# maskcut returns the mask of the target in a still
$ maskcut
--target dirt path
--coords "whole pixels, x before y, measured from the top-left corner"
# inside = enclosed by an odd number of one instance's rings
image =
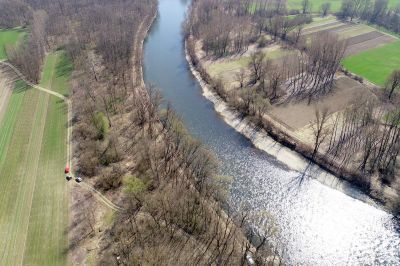
[[[67,144],[67,165],[69,165],[71,169],[70,170],[72,173],[72,151],[71,146],[72,146],[71,142],[72,130],[72,105],[70,100],[65,96],[61,94],[56,92],[39,86],[27,80],[25,77],[15,66],[8,62],[4,61],[0,61],[0,65],[6,66],[12,69],[17,75],[23,81],[30,86],[36,89],[44,92],[59,98],[63,100],[67,104],[68,110],[67,120],[68,120]],[[89,184],[85,182],[79,183],[81,186],[90,191],[95,195],[95,197],[107,207],[115,211],[121,212],[123,209],[110,201],[108,198]]]

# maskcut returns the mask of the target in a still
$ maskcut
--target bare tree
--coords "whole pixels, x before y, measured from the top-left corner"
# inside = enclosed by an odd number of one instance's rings
[[[327,123],[328,115],[328,109],[323,107],[322,111],[318,108],[316,108],[315,113],[315,117],[316,119],[315,123],[312,123],[312,127],[314,136],[314,149],[312,155],[313,159],[314,158],[316,154],[317,154],[321,144],[323,143],[328,135],[329,131],[326,124]]]
[[[388,79],[386,83],[385,90],[386,90],[388,94],[388,98],[391,99],[395,90],[398,89],[400,89],[400,70],[394,70]]]
[[[245,77],[246,79],[246,73],[244,69],[243,68],[237,73],[236,74],[236,79],[239,84],[239,87],[242,88],[244,87]]]
[[[327,3],[323,3],[321,6],[321,14],[323,17],[327,16],[330,10],[331,6],[331,5],[328,1]]]
[[[302,13],[305,14],[310,13],[312,8],[312,4],[310,0],[302,0],[301,4],[302,8]]]
[[[251,54],[250,59],[249,65],[251,72],[251,80],[254,84],[262,78],[263,70],[263,65],[265,57],[265,55],[263,52],[259,51]]]

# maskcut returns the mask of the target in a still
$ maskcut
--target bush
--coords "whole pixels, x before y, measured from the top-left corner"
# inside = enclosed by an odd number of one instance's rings
[[[263,48],[268,45],[268,41],[266,37],[264,36],[263,36],[259,38],[257,42],[258,48]]]
[[[121,185],[122,181],[122,177],[125,173],[121,166],[119,165],[113,165],[112,167],[104,168],[97,183],[97,186],[105,190],[113,189],[117,188]]]
[[[103,112],[97,112],[95,116],[93,117],[92,122],[96,129],[97,129],[97,133],[98,139],[104,139],[108,133],[110,129],[109,123],[108,120]]]
[[[362,83],[363,83],[363,78],[359,76],[355,76],[354,79],[359,82]]]
[[[100,162],[101,164],[107,166],[113,163],[116,163],[120,161],[121,159],[120,153],[121,154],[122,153],[119,149],[118,147],[116,138],[111,137],[107,139],[107,146],[102,154],[101,153]]]
[[[123,181],[125,189],[125,190],[127,193],[136,195],[136,196],[146,191],[148,186],[145,182],[138,178],[137,177],[128,175],[124,177]]]
[[[81,155],[78,166],[79,166],[79,171],[86,176],[93,176],[96,174],[96,170],[97,166],[99,163],[99,161],[97,157],[94,153],[90,152],[86,152]]]

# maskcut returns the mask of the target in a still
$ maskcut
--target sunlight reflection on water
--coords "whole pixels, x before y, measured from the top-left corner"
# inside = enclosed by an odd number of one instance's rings
[[[375,207],[371,206],[324,185],[313,179],[307,178],[300,184],[297,178],[299,174],[288,170],[271,157],[253,148],[250,142],[226,124],[213,109],[213,105],[202,96],[201,90],[188,69],[183,50],[181,30],[181,25],[189,1],[167,0],[160,0],[159,16],[145,45],[145,61],[144,70],[146,82],[154,84],[160,88],[165,96],[166,100],[170,101],[184,121],[189,131],[204,142],[218,157],[221,163],[222,174],[234,176],[231,192],[231,205],[234,209],[247,203],[255,213],[268,210],[275,218],[280,228],[280,238],[287,246],[286,253],[289,265],[400,265],[400,236],[399,221],[395,221],[391,215]],[[350,195],[359,195],[361,194],[349,186],[346,193]]]

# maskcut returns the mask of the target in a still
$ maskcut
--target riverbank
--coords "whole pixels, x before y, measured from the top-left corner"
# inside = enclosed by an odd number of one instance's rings
[[[112,117],[113,129],[119,138],[119,143],[123,144],[123,162],[118,163],[126,172],[120,184],[111,189],[126,212],[116,213],[112,224],[104,236],[101,245],[108,247],[100,252],[100,264],[108,264],[115,260],[122,264],[130,264],[132,256],[138,264],[148,263],[157,265],[161,262],[169,264],[183,265],[195,258],[197,263],[205,265],[207,260],[213,261],[215,256],[224,261],[238,261],[252,253],[255,257],[261,253],[248,243],[245,231],[229,213],[225,213],[218,202],[193,180],[210,179],[215,175],[209,169],[213,168],[213,162],[207,158],[208,152],[200,146],[195,148],[188,159],[184,149],[191,149],[190,145],[196,141],[186,131],[183,125],[176,129],[173,125],[181,123],[174,118],[172,112],[167,117],[154,111],[158,109],[154,100],[151,90],[147,90],[143,78],[143,44],[149,33],[153,23],[157,17],[157,13],[152,17],[145,20],[140,27],[141,32],[135,40],[133,58],[133,78],[134,90],[129,100],[131,101],[122,117]],[[269,261],[279,261],[279,257],[269,255],[264,258]],[[208,249],[219,249],[221,244],[226,247],[216,254]],[[140,111],[144,123],[135,123]],[[197,157],[206,161],[196,160],[196,164],[185,163]],[[193,216],[186,220],[185,216],[193,211],[186,208],[194,208]],[[229,231],[229,234],[220,237],[216,232]],[[126,131],[127,121],[131,122],[129,133]],[[192,167],[198,167],[202,169],[198,174]],[[193,200],[197,202],[194,206],[190,205]],[[145,106],[141,109],[137,106],[141,104]],[[133,229],[137,234],[130,235]],[[173,148],[173,154],[168,154]],[[228,255],[224,253],[231,249]],[[163,118],[161,124],[159,117]],[[127,252],[121,252],[122,248]],[[144,146],[147,151],[143,151]],[[156,165],[156,169],[151,168]]]
[[[345,169],[342,169],[336,164],[320,154],[312,157],[313,148],[290,135],[290,132],[286,131],[284,126],[269,116],[263,117],[262,128],[254,123],[251,118],[245,116],[233,108],[213,87],[211,78],[203,68],[201,59],[199,59],[196,49],[190,49],[189,46],[194,44],[194,40],[188,36],[185,41],[185,49],[186,57],[192,73],[198,81],[203,91],[203,95],[209,100],[214,103],[214,108],[230,126],[250,140],[256,147],[266,152],[291,169],[300,173],[303,173],[303,177],[312,173],[312,177],[316,179],[320,182],[360,200],[376,206],[381,206],[390,211],[393,211],[395,205],[396,199],[392,194],[383,188],[374,190],[365,188],[361,181],[361,176]],[[354,185],[364,193],[349,193],[349,187]]]
[[[108,237],[107,233],[113,226],[114,220],[118,212],[97,199],[95,193],[74,183],[70,193],[70,222],[69,240],[68,261],[73,265],[95,265],[102,257],[102,252],[107,249],[105,243]],[[132,80],[134,88],[139,88],[143,86],[142,63],[143,43],[146,38],[153,23],[157,16],[157,6],[153,6],[151,14],[147,15],[138,28],[133,41],[131,61],[132,63]],[[122,205],[123,197],[122,185],[118,189],[110,190],[104,192],[105,198]],[[96,186],[102,177],[98,175],[91,178],[85,178],[85,182],[89,183],[92,186]],[[132,164],[131,158],[127,158],[122,162],[127,166]],[[78,166],[79,160],[75,157],[72,165]],[[118,117],[113,117],[112,120],[118,120]],[[75,146],[82,144],[75,142]],[[77,79],[72,82],[78,82]]]

